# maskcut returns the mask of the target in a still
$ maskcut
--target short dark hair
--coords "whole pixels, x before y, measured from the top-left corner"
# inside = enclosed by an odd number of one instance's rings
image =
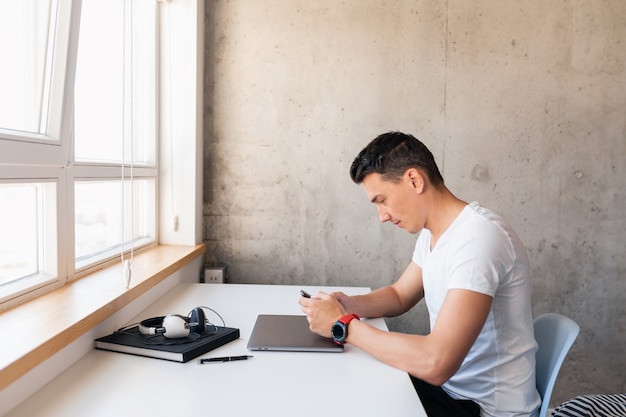
[[[387,180],[396,182],[400,179],[407,169],[414,168],[426,173],[431,184],[437,187],[444,182],[433,156],[429,149],[420,141],[412,135],[399,132],[389,132],[380,135],[370,142],[358,155],[353,162],[349,172],[354,183],[360,184],[368,174],[377,173]]]

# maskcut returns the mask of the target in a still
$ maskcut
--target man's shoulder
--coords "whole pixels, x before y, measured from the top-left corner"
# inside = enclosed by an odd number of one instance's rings
[[[465,227],[475,227],[487,230],[491,229],[496,233],[503,233],[506,235],[512,235],[516,238],[518,237],[509,222],[504,219],[503,217],[491,210],[482,206],[476,202],[472,202],[467,205],[463,214],[464,216],[461,222]]]

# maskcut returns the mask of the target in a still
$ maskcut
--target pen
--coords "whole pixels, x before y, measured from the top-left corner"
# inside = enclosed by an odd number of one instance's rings
[[[233,361],[246,360],[253,357],[252,355],[243,355],[241,356],[232,356],[224,357],[206,358],[200,359],[200,364],[208,363],[221,362],[228,362]]]

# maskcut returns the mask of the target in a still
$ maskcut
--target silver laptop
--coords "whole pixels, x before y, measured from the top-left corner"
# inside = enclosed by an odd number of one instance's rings
[[[256,322],[249,339],[247,349],[254,351],[290,351],[313,352],[343,352],[343,347],[335,343],[330,339],[322,337],[310,331],[308,322],[306,316],[300,315],[258,315]]]

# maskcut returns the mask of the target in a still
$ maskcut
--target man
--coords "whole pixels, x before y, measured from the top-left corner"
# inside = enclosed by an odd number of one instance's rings
[[[392,131],[379,136],[360,152],[350,168],[353,182],[363,185],[369,199],[376,207],[381,222],[390,222],[418,236],[412,260],[395,283],[360,296],[348,296],[342,293],[319,293],[311,298],[302,297],[299,302],[308,318],[311,330],[323,336],[354,345],[386,363],[409,373],[418,394],[429,416],[535,416],[541,402],[535,383],[535,343],[530,300],[529,264],[524,246],[510,226],[501,218],[474,202],[469,204],[457,198],[447,189],[431,152],[414,136]],[[431,330],[426,336],[382,331],[360,321],[358,317],[386,317],[404,314],[423,298],[427,304]]]

